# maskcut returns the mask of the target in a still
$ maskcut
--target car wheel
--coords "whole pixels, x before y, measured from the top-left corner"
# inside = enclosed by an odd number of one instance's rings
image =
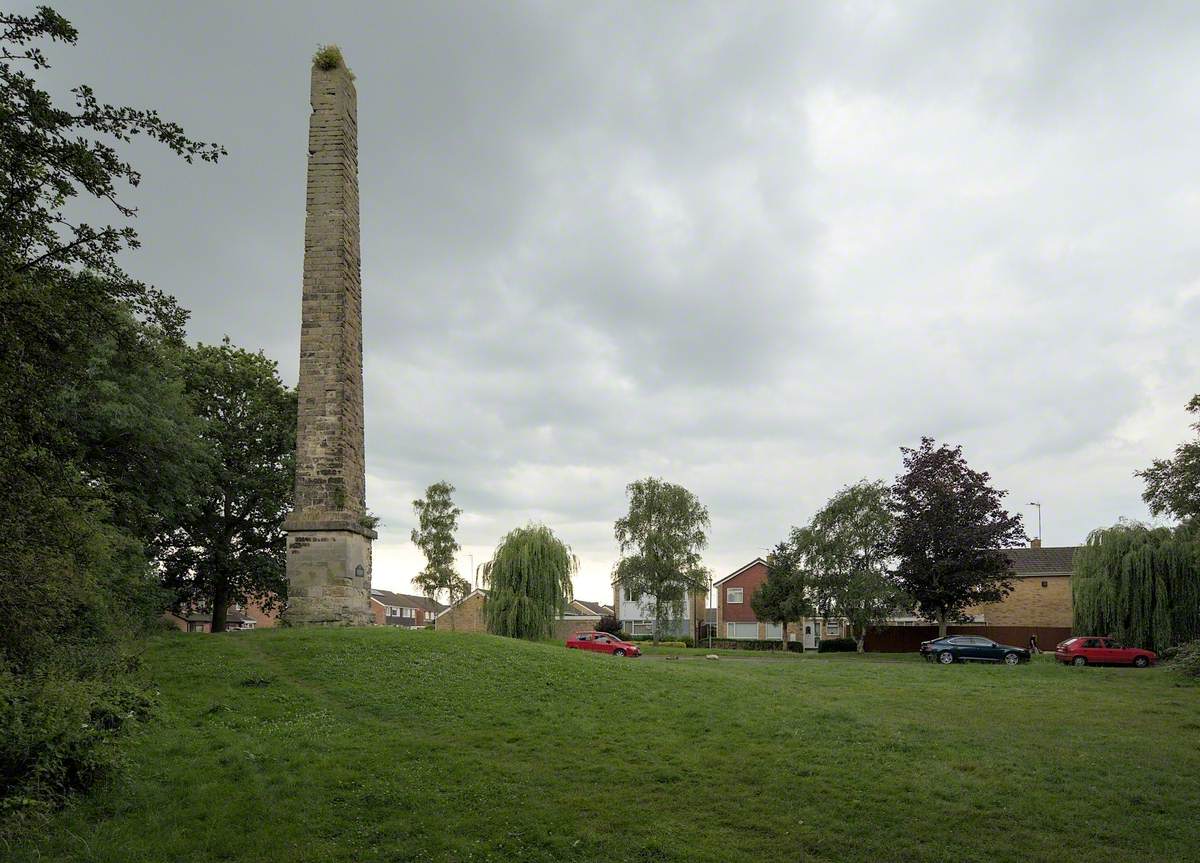
[[[1139,656],[1134,659],[1133,665],[1138,668],[1144,668],[1148,666],[1149,662],[1148,658],[1144,656]]]
[[[944,651],[938,654],[938,662],[942,664],[952,664],[955,662],[955,658],[952,652],[948,651]]]
[[[1007,653],[1004,657],[1004,663],[1008,665],[1016,665],[1019,663],[1020,659],[1019,655],[1015,653]]]
[[[1076,656],[1072,661],[1073,666],[1081,667],[1087,665],[1087,659],[1082,656]]]
[[[614,651],[614,655],[617,656],[622,656],[622,657],[626,655],[626,650],[619,648]]]

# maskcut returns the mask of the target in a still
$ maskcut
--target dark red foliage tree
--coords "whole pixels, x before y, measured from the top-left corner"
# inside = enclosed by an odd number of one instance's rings
[[[1002,600],[1012,589],[1009,560],[1001,550],[1023,544],[1026,540],[1020,515],[1010,515],[1001,504],[1007,492],[990,487],[990,474],[970,469],[963,456],[961,446],[935,445],[934,439],[924,436],[918,449],[902,448],[905,469],[892,487],[892,507],[897,523],[891,551],[897,561],[895,575],[901,587],[915,600],[923,615],[938,622],[940,635],[945,635],[947,621],[958,618],[967,607]]]

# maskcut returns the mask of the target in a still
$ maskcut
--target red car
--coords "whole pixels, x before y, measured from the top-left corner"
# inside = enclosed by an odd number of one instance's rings
[[[1107,637],[1074,637],[1057,645],[1055,652],[1055,659],[1061,662],[1078,666],[1093,665],[1132,665],[1139,668],[1146,667],[1157,662],[1157,654],[1151,651],[1138,648],[1124,647],[1114,639]]]
[[[629,656],[636,657],[641,655],[640,649],[636,644],[623,641],[609,633],[593,631],[578,633],[566,641],[566,648],[585,650],[621,656]]]

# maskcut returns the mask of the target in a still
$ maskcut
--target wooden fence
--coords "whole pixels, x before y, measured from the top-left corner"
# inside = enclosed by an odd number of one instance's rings
[[[1052,652],[1057,644],[1072,635],[1070,627],[995,626],[965,624],[947,626],[947,634],[970,635],[982,636],[1006,645],[1028,648],[1031,635],[1036,635],[1039,648],[1043,651]],[[887,626],[869,627],[864,645],[866,652],[904,652],[917,651],[922,642],[938,637],[938,626]]]

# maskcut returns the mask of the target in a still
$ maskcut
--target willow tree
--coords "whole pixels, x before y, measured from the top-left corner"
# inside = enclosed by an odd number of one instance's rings
[[[533,524],[513,530],[497,546],[492,560],[484,564],[481,570],[482,579],[489,592],[484,606],[488,630],[492,634],[535,640],[552,637],[554,622],[561,617],[572,594],[572,577],[579,564],[569,548],[545,525]]]
[[[1200,637],[1200,545],[1194,532],[1181,528],[1151,528],[1140,523],[1127,522],[1093,531],[1075,557],[1073,579],[1073,630],[1085,634],[1110,635],[1128,644],[1158,651],[1179,643]]]

